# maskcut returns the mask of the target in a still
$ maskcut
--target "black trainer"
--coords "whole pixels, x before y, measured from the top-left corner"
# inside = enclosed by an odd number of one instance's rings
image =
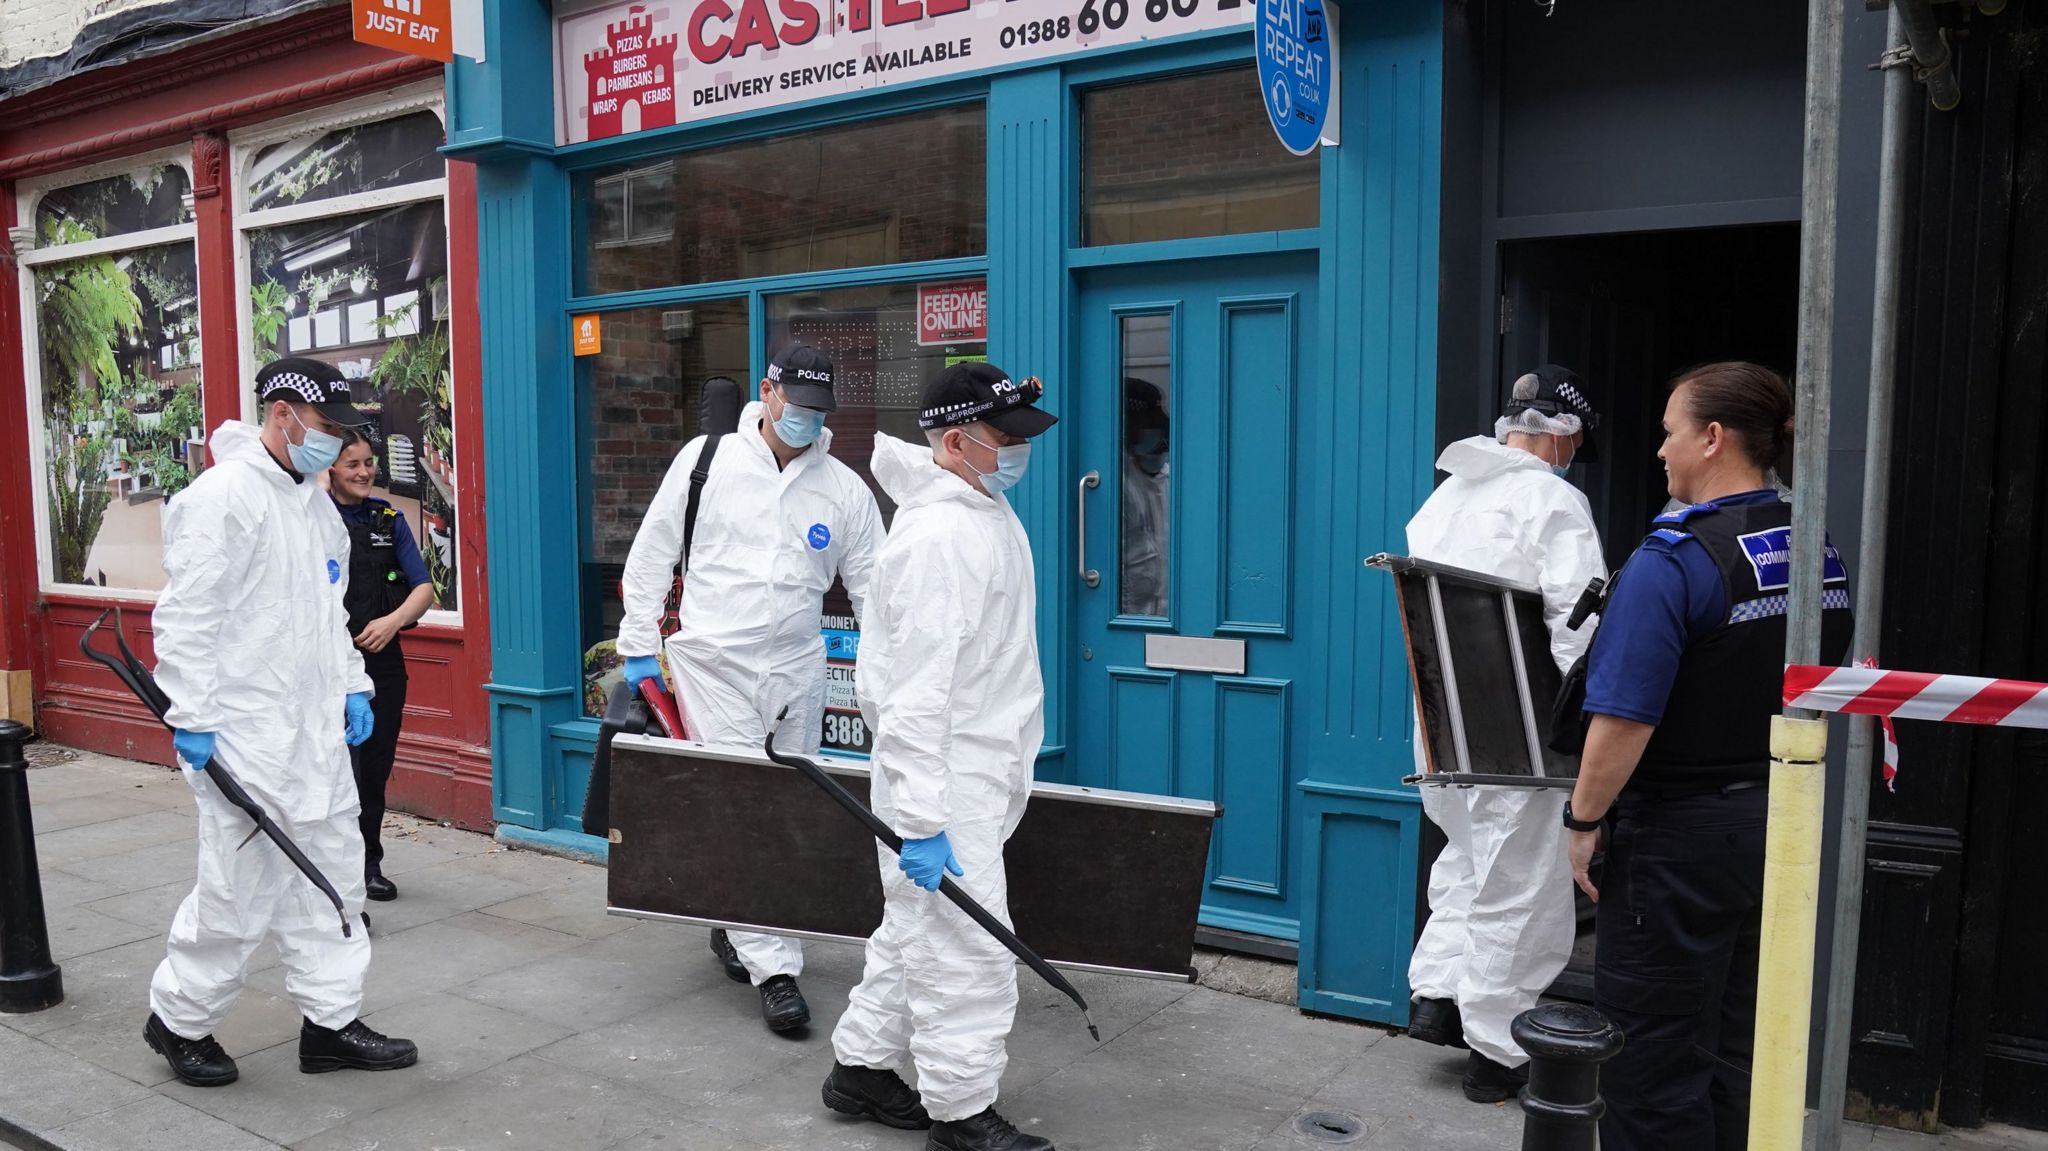
[[[822,1098],[827,1107],[838,1113],[866,1117],[900,1130],[925,1130],[933,1125],[916,1092],[894,1071],[836,1063],[823,1086]]]
[[[713,929],[710,935],[710,948],[715,957],[721,962],[728,977],[736,982],[746,983],[751,982],[750,974],[739,958],[724,929]]]
[[[803,1027],[810,1022],[810,1013],[807,1003],[792,976],[778,975],[770,978],[759,986],[764,1020],[771,1031],[782,1033]]]
[[[1054,1145],[1048,1140],[1021,1132],[991,1107],[965,1120],[934,1123],[927,1138],[926,1151],[1054,1151]]]
[[[299,1046],[300,1071],[309,1074],[322,1073],[345,1069],[355,1069],[376,1071],[397,1069],[413,1065],[418,1059],[418,1049],[412,1041],[387,1037],[369,1028],[358,1019],[335,1031],[303,1020]]]
[[[1526,1066],[1511,1069],[1488,1059],[1477,1051],[1471,1051],[1468,1056],[1467,1066],[1462,1083],[1463,1092],[1467,1099],[1475,1103],[1496,1104],[1517,1097],[1528,1078]]]
[[[372,873],[366,876],[366,895],[369,900],[381,902],[396,900],[399,890],[390,880],[381,874]]]
[[[153,1012],[145,1024],[144,1038],[150,1048],[165,1057],[175,1076],[184,1083],[199,1087],[216,1087],[233,1083],[238,1077],[238,1067],[211,1035],[195,1040],[188,1040],[171,1031]]]
[[[1437,1045],[1462,1049],[1467,1046],[1463,1036],[1460,1012],[1455,1002],[1447,999],[1418,999],[1411,1001],[1411,1020],[1406,1031],[1409,1037]]]

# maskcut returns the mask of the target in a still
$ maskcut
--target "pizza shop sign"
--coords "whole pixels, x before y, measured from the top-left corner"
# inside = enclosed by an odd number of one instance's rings
[[[1258,0],[672,0],[589,6],[558,19],[560,142],[581,142],[885,86],[1028,64],[1089,49],[1250,24]]]

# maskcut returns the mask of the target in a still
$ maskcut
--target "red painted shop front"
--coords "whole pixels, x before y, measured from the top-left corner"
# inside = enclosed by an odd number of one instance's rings
[[[52,741],[168,764],[170,737],[112,677],[78,654],[82,631],[109,608],[121,608],[124,635],[145,660],[153,660],[148,611],[162,580],[156,522],[163,502],[203,467],[205,434],[254,408],[248,382],[256,366],[280,355],[314,355],[338,364],[379,416],[384,491],[409,517],[436,587],[436,609],[404,637],[411,683],[391,806],[481,829],[493,824],[484,683],[489,678],[474,183],[471,165],[441,159],[441,66],[352,43],[346,6],[286,18],[133,62],[78,74],[0,103],[0,266],[8,275],[0,306],[0,715],[28,718]]]

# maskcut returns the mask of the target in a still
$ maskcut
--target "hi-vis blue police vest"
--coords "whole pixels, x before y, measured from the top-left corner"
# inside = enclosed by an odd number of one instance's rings
[[[1705,548],[1722,576],[1727,607],[1719,624],[1686,646],[1666,708],[1629,787],[1633,790],[1693,790],[1768,778],[1770,717],[1781,712],[1791,563],[1791,507],[1775,500],[1764,503],[1723,506],[1710,502],[1658,516],[1655,535],[1676,546],[1692,539]],[[1847,655],[1854,627],[1847,569],[1831,542],[1826,549],[1822,628],[1822,663],[1837,664]]]

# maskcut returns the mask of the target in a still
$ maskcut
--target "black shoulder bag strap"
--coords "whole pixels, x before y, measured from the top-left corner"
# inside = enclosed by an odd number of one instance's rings
[[[659,629],[664,639],[678,630],[682,583],[691,551],[702,491],[706,483],[721,437],[720,433],[708,436],[691,475],[686,504],[682,556],[674,568],[671,588],[666,599]]]

